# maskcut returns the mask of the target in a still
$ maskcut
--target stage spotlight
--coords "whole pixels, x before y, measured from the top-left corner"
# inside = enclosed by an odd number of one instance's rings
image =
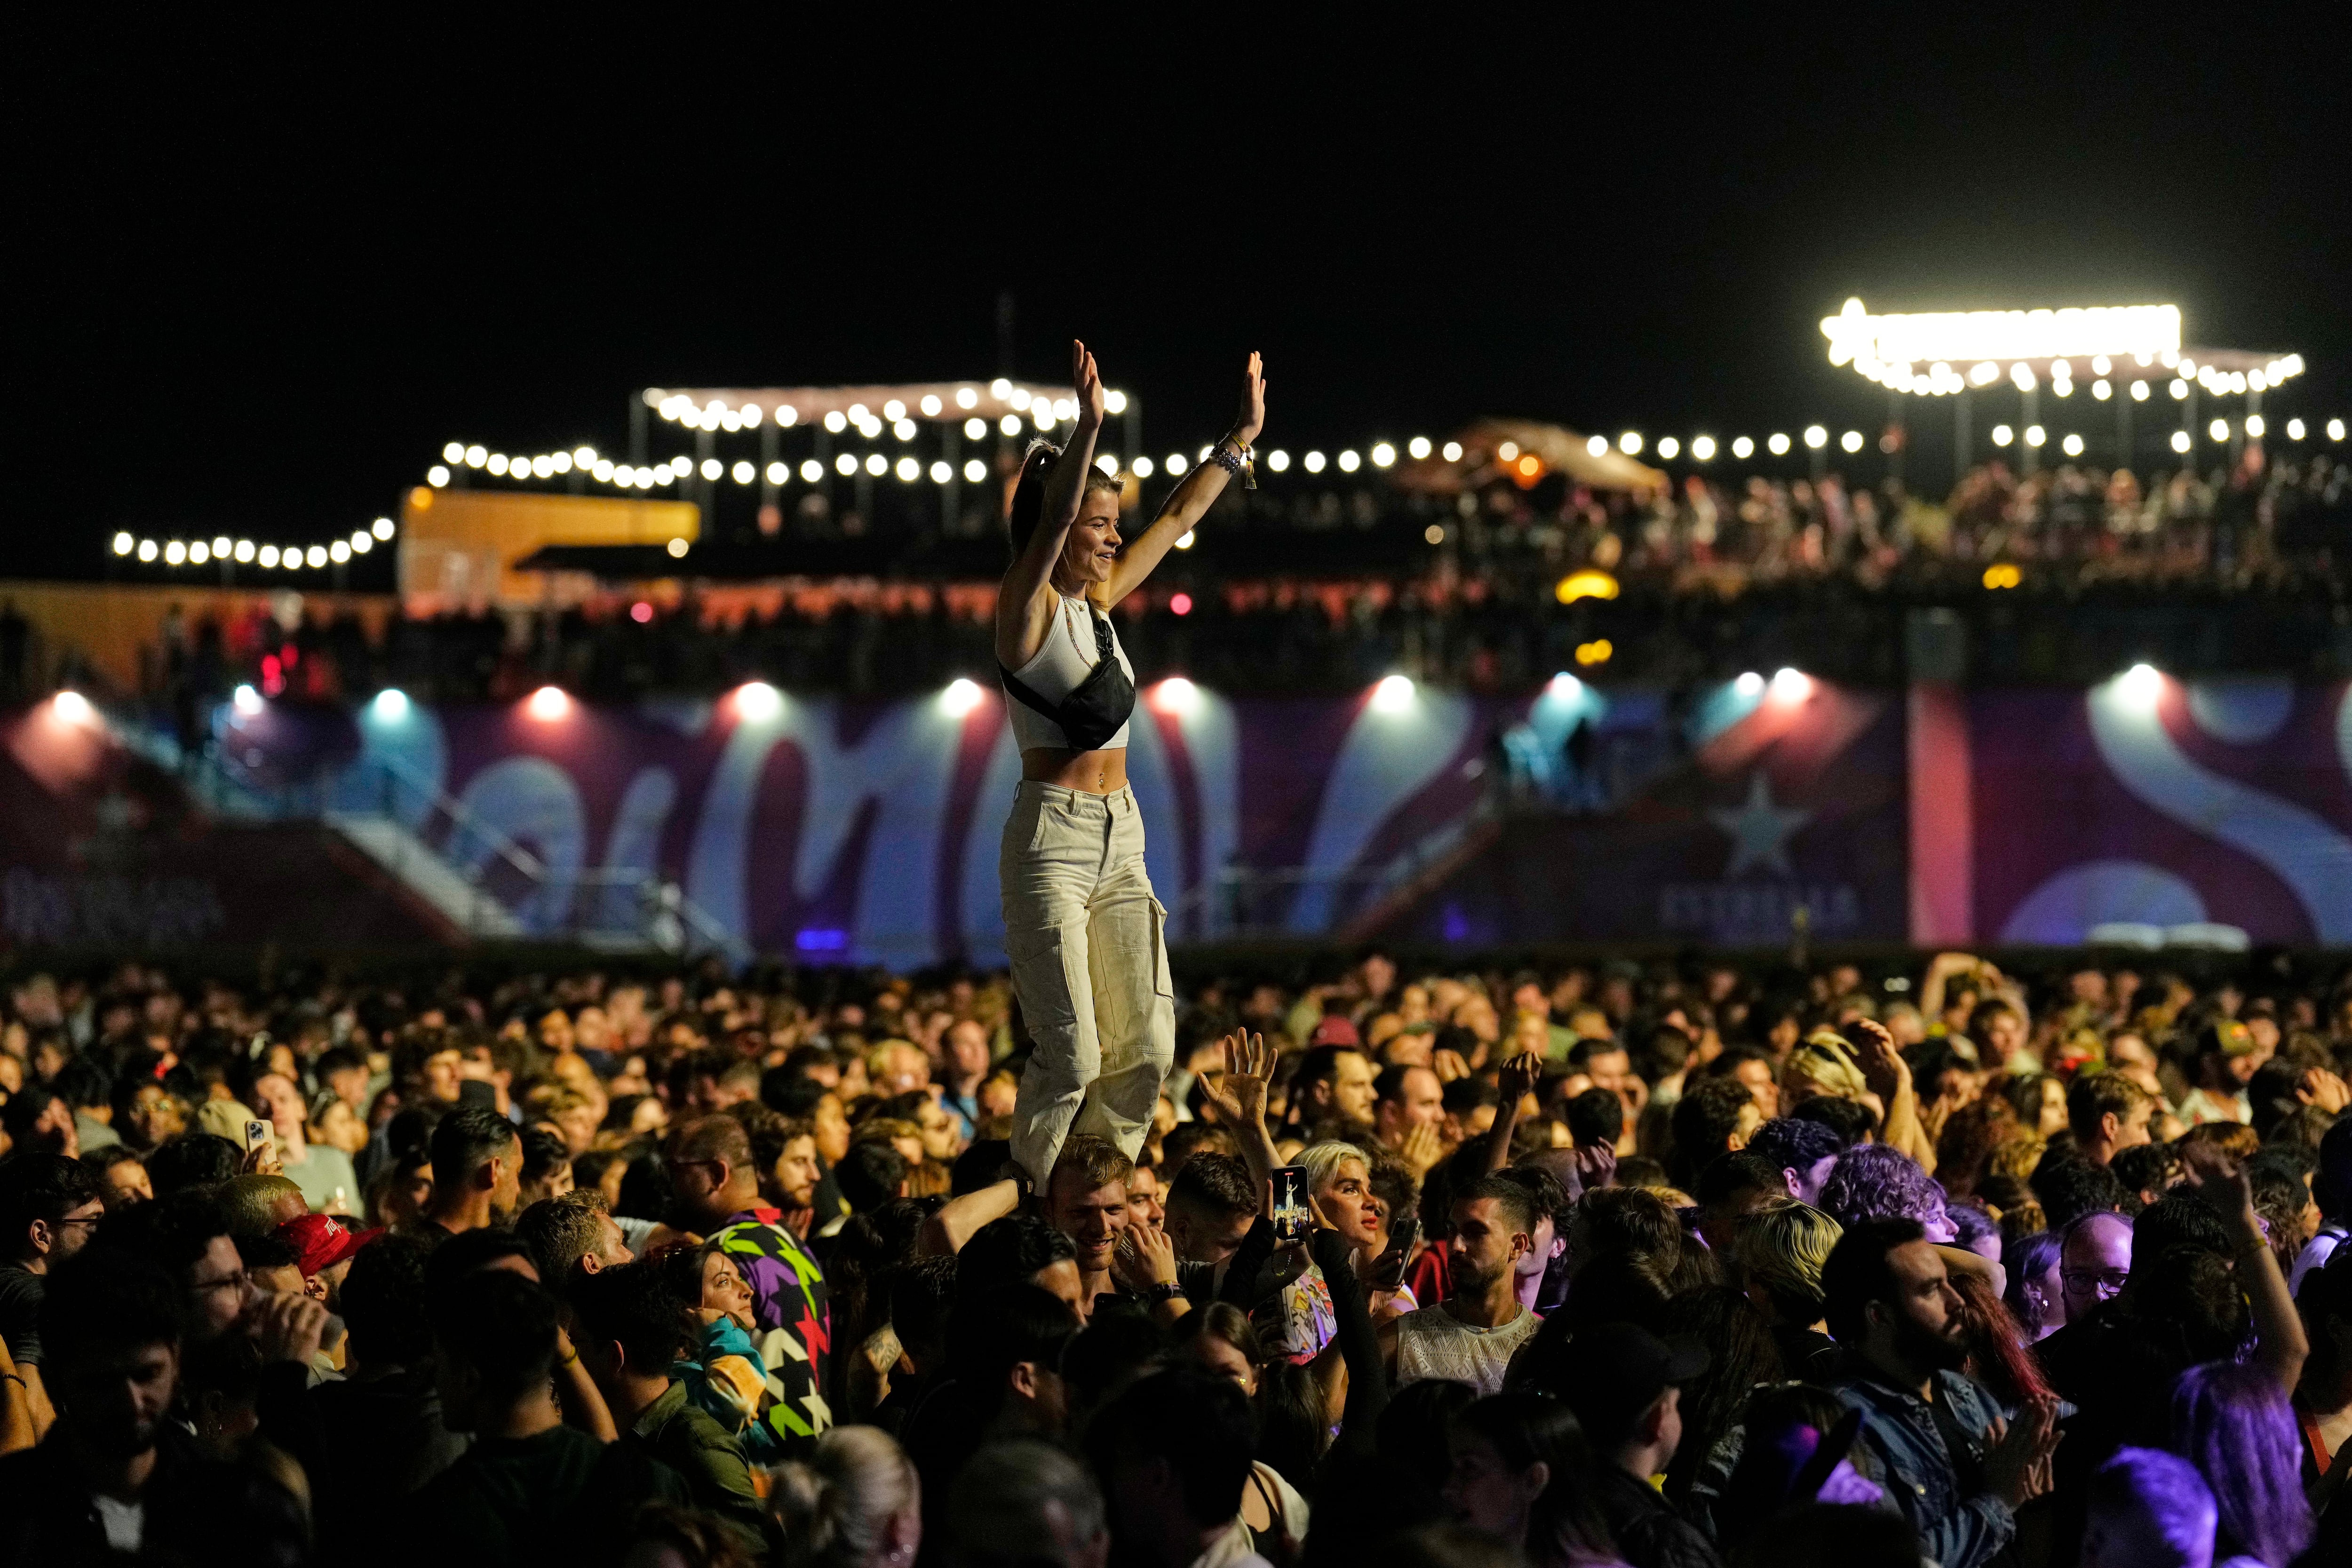
[[[959,677],[941,692],[939,700],[942,711],[951,718],[962,718],[980,705],[985,695],[983,689],[970,679]]]
[[[1180,676],[1164,679],[1152,688],[1151,702],[1154,708],[1163,713],[1178,717],[1188,716],[1198,710],[1202,696],[1197,687],[1188,679]]]
[[[1379,681],[1371,693],[1370,705],[1374,711],[1388,714],[1398,714],[1412,707],[1415,695],[1414,681],[1402,674],[1392,674]]]
[[[775,687],[764,681],[754,680],[747,682],[735,690],[734,700],[738,716],[744,720],[757,722],[771,720],[782,711],[782,697]]]
[[[2135,664],[2116,679],[2116,689],[2119,696],[2137,706],[2152,710],[2160,695],[2163,685],[2163,676],[2156,668],[2145,661]]]

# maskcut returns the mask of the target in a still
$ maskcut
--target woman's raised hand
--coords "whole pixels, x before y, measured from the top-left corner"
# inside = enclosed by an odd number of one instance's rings
[[[1265,415],[1265,382],[1260,353],[1252,352],[1246,363],[1238,415],[1232,434],[1244,446],[1253,445],[1263,426]]]
[[[1869,1088],[1885,1101],[1891,1101],[1912,1074],[1891,1033],[1883,1024],[1869,1018],[1856,1018],[1847,1026],[1861,1037],[1846,1037],[1857,1048],[1853,1051]]]
[[[1233,1125],[1248,1126],[1263,1120],[1269,1083],[1278,1058],[1278,1051],[1266,1046],[1262,1037],[1238,1031],[1223,1040],[1225,1068],[1221,1079],[1208,1089],[1212,1100]]]
[[[1076,390],[1079,421],[1090,428],[1100,426],[1105,413],[1105,393],[1094,357],[1080,341],[1073,340],[1073,384]]]

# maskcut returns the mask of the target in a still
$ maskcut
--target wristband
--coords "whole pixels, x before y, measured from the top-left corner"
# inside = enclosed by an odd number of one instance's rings
[[[1156,1305],[1175,1300],[1183,1295],[1183,1289],[1180,1282],[1171,1280],[1153,1284],[1141,1292],[1142,1299],[1148,1302]]]
[[[1231,435],[1223,436],[1210,450],[1209,460],[1242,480],[1244,489],[1254,490],[1255,487],[1252,449]],[[1229,445],[1234,449],[1230,457],[1226,449]]]

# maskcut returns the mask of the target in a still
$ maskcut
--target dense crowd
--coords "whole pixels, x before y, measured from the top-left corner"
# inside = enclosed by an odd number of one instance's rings
[[[2203,475],[2187,468],[2148,477],[2066,464],[2020,476],[1998,462],[1971,471],[1943,505],[1927,504],[1891,481],[1877,487],[1756,476],[1722,485],[1693,476],[1656,496],[1501,485],[1482,499],[1238,491],[1212,514],[1206,548],[1171,559],[1149,591],[1126,602],[1122,637],[1142,669],[1180,673],[1231,694],[1354,691],[1392,671],[1475,691],[1530,691],[1559,671],[1688,683],[1791,663],[1835,680],[1900,681],[1906,611],[1927,605],[1958,608],[1972,624],[1977,672],[2000,680],[2093,681],[2143,656],[2170,669],[2281,669],[2339,676],[2352,668],[2336,628],[2343,541],[2352,538],[2352,468],[2324,453]],[[427,700],[513,700],[551,679],[592,699],[720,691],[746,679],[862,697],[923,691],[992,671],[988,584],[895,577],[880,554],[869,580],[830,580],[760,598],[639,598],[621,593],[540,616],[462,612],[394,620],[374,636],[350,612],[225,626],[201,616],[172,624],[146,674],[149,695],[178,701],[191,728],[240,680],[274,694],[356,699],[389,683]],[[1613,574],[1619,597],[1559,604],[1555,584],[1585,566]],[[1987,593],[1982,574],[1995,563],[2019,567],[2018,592]],[[2021,601],[2044,610],[2032,637],[2007,620]],[[984,539],[969,572],[986,578],[1003,561]]]
[[[1365,1562],[1404,1568],[1692,1568],[1707,1563],[2176,1566],[2352,1562],[2352,977],[2285,963],[2190,974],[2061,965],[2029,980],[1964,953],[1895,969],[1625,961],[1533,970],[1412,969],[1375,952],[1279,979],[1210,977],[1184,988],[1178,1062],[1139,1153],[1077,1135],[1048,1173],[1013,1166],[1003,1139],[1028,1041],[1002,977],[791,972],[446,973],[423,980],[18,974],[0,1029],[0,1560],[16,1563],[625,1563],[647,1568],[1287,1568]]]

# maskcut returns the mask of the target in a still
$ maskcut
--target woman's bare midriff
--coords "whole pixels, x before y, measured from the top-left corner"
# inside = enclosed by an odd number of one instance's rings
[[[1024,779],[1103,795],[1117,792],[1127,786],[1126,748],[1078,752],[1052,748],[1035,748],[1023,751]]]

